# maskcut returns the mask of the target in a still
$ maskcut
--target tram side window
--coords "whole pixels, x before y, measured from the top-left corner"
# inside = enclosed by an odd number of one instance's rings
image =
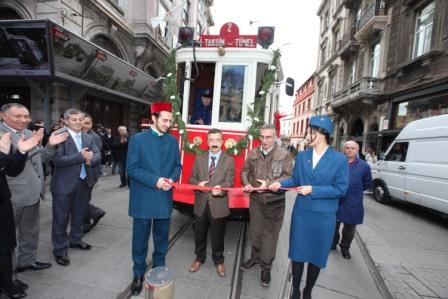
[[[243,65],[226,65],[222,68],[221,91],[220,97],[219,120],[221,122],[231,122],[242,123],[242,117],[243,99],[245,71],[246,67]]]
[[[406,159],[407,151],[409,142],[398,142],[393,145],[393,147],[387,155],[385,160],[387,161],[404,162]]]
[[[202,125],[211,125],[212,118],[213,96],[213,88],[215,72],[215,63],[198,63],[198,68],[192,68],[192,78],[197,78],[194,84],[190,85],[190,99],[188,111],[189,119],[189,124]],[[198,74],[195,72],[198,71]]]

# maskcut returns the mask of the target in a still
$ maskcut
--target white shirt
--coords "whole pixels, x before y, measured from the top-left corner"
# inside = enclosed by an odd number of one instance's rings
[[[313,149],[313,155],[312,159],[313,163],[313,169],[315,169],[315,168],[318,163],[329,147],[328,145],[323,152],[319,155],[316,151],[317,150]]]

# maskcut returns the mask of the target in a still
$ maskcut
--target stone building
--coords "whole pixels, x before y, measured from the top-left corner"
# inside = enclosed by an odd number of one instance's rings
[[[298,150],[305,150],[305,140],[306,130],[308,126],[310,117],[312,116],[312,109],[315,97],[315,76],[314,74],[309,78],[296,90],[294,102],[293,107],[293,114],[291,138],[291,144]]]
[[[199,34],[208,32],[208,27],[214,25],[209,7],[213,4],[213,0],[90,0],[0,0],[0,31],[8,42],[25,43],[32,49],[34,44],[41,48],[37,50],[31,50],[29,57],[39,58],[41,66],[50,66],[47,72],[39,71],[31,67],[33,59],[26,61],[26,55],[22,54],[13,46],[0,54],[0,104],[13,101],[20,102],[30,108],[33,119],[44,119],[48,125],[57,122],[61,113],[69,107],[77,107],[91,114],[95,122],[114,128],[120,125],[125,125],[137,131],[141,119],[148,116],[148,105],[162,96],[162,77],[165,73],[165,62],[169,53],[177,44],[177,34],[180,26],[194,27],[196,31],[196,38]],[[150,21],[155,17],[169,15],[159,25]],[[40,30],[43,37],[32,37],[33,30]],[[78,72],[76,70],[89,63],[89,67]],[[20,70],[11,69],[15,63]],[[1,63],[1,58],[10,64]],[[30,20],[47,20],[43,22]],[[34,26],[40,29],[30,29]],[[8,20],[21,20],[12,22]]]
[[[404,126],[411,121],[421,118],[448,113],[448,71],[448,9],[447,2],[443,0],[424,1],[414,0],[363,0],[359,1],[344,0],[329,1],[323,0],[318,12],[322,28],[332,28],[332,36],[323,29],[320,40],[320,63],[317,69],[317,95],[314,113],[331,115],[335,122],[335,146],[341,149],[341,144],[348,139],[354,139],[360,143],[362,150],[371,147],[383,153],[389,144]],[[322,65],[323,58],[328,56],[325,52],[331,36],[335,42],[336,53]],[[329,107],[324,106],[326,98]]]

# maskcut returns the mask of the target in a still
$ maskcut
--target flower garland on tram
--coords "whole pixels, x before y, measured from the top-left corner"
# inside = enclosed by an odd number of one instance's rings
[[[275,77],[280,59],[281,56],[280,49],[275,50],[271,64],[265,72],[260,89],[253,103],[253,109],[248,105],[248,117],[250,118],[251,124],[247,130],[246,135],[232,146],[227,148],[226,152],[231,155],[240,155],[244,150],[248,148],[250,142],[255,138],[259,138],[259,127],[265,123],[262,119],[262,113],[266,105],[266,96],[273,85],[275,81]],[[181,99],[178,92],[176,76],[177,72],[176,66],[176,50],[172,50],[168,57],[166,65],[168,71],[164,85],[164,90],[165,98],[169,100],[173,106],[173,124],[178,127],[179,134],[182,139],[182,145],[185,150],[193,154],[197,154],[205,152],[204,150],[200,149],[198,145],[189,141],[188,133],[185,122],[182,120],[181,109]]]

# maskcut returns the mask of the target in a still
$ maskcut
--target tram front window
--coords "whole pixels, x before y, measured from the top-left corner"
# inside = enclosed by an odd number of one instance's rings
[[[221,92],[220,97],[219,120],[221,122],[236,122],[241,123],[242,121],[243,95],[244,87],[245,69],[245,65],[227,65],[222,67]]]

